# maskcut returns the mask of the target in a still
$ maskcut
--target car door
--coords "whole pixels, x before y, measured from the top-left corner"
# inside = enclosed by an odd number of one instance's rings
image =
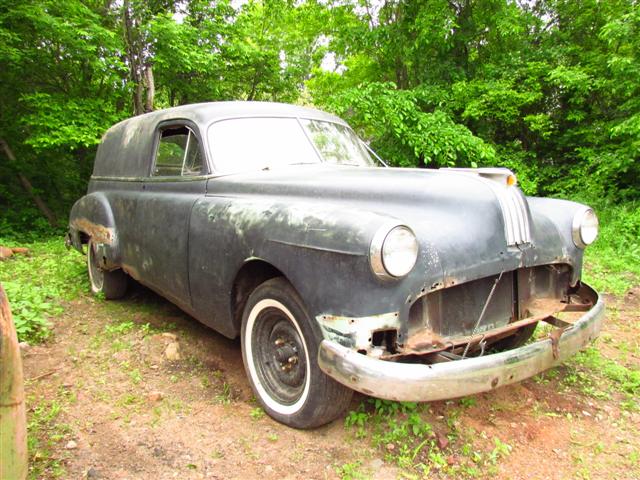
[[[145,180],[136,211],[136,227],[141,251],[138,258],[139,270],[142,281],[186,310],[190,310],[191,302],[189,288],[188,257],[189,245],[189,222],[192,208],[195,202],[205,194],[207,176],[209,169],[198,128],[190,122],[177,120],[160,123],[156,130],[156,138],[151,173]]]

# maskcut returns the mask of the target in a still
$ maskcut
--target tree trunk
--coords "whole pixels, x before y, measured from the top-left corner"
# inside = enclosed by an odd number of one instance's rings
[[[145,83],[147,88],[146,93],[145,112],[151,112],[154,110],[154,106],[155,86],[152,65],[147,65],[145,71]]]
[[[58,226],[57,218],[53,212],[39,195],[35,193],[32,185],[28,178],[16,168],[17,175],[22,187],[32,199],[39,210],[47,219],[50,226],[54,227]],[[0,139],[0,144],[10,162],[15,166],[17,163],[16,157],[6,141],[4,139]]]
[[[0,283],[0,446],[0,478],[22,480],[27,477],[27,447],[26,424],[22,365],[20,351],[8,301],[4,289]]]
[[[143,88],[144,90],[143,80],[140,69],[140,58],[139,53],[134,36],[135,32],[134,20],[132,16],[131,8],[129,0],[124,0],[123,7],[123,26],[125,41],[127,48],[127,55],[131,78],[133,85],[133,99],[134,115],[138,115],[144,113],[143,96]]]

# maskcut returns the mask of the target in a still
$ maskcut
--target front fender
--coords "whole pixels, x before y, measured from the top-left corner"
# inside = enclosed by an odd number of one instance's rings
[[[201,318],[208,318],[215,311],[218,318],[209,320],[220,330],[231,336],[235,327],[231,325],[233,314],[229,296],[237,273],[249,258],[258,258],[272,265],[284,274],[304,300],[309,313],[313,317],[327,312],[360,317],[389,310],[404,302],[404,288],[389,288],[389,284],[379,280],[371,270],[369,259],[370,242],[379,227],[390,222],[392,217],[362,209],[341,207],[317,201],[298,202],[293,204],[271,198],[235,198],[210,196],[197,201],[193,208],[190,227],[189,267],[192,296]],[[441,271],[438,266],[436,277],[441,278]],[[407,279],[392,283],[396,287]]]
[[[355,208],[339,208],[334,204],[323,204],[319,202],[249,204],[242,202],[235,202],[228,211],[228,220],[235,230],[238,241],[251,255],[263,259],[282,271],[303,298],[310,314],[314,317],[327,312],[359,317],[398,309],[398,305],[403,303],[407,288],[398,287],[405,279],[389,282],[382,281],[372,272],[369,259],[370,242],[377,230],[390,222],[404,223],[402,220],[368,210]],[[434,272],[422,272],[422,277],[441,276],[439,265]]]
[[[528,263],[532,265],[544,263],[565,263],[572,266],[572,273],[571,284],[575,286],[580,279],[582,269],[584,250],[576,246],[572,237],[572,225],[575,214],[585,205],[575,202],[557,199],[528,197],[529,206],[532,213],[533,230],[535,234],[534,240],[535,250],[530,253],[536,257],[530,258]]]

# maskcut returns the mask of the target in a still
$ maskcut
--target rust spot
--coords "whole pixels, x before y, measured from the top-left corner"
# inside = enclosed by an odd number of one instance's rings
[[[441,337],[431,330],[424,329],[413,335],[409,339],[404,348],[400,348],[398,353],[383,355],[381,358],[385,360],[394,359],[412,355],[426,355],[431,354],[445,350],[455,351],[469,344],[473,345],[483,341],[490,340],[495,341],[513,334],[518,329],[533,323],[541,321],[546,321],[548,317],[544,316],[533,316],[510,323],[504,326],[471,336],[464,336],[452,338],[448,337]]]
[[[566,303],[562,303],[559,299],[549,298],[537,298],[532,300],[527,303],[526,307],[529,312],[529,316],[546,316],[563,311],[567,305]]]
[[[559,356],[559,340],[564,330],[565,329],[559,328],[554,330],[549,334],[549,335],[552,345],[552,351],[554,359],[558,360]]]
[[[444,343],[442,337],[437,334],[431,329],[423,329],[409,337],[408,341],[406,343],[406,348],[410,350],[422,350],[426,348],[430,348],[435,345],[441,345]]]
[[[71,226],[77,230],[85,233],[91,237],[96,242],[111,245],[114,239],[114,233],[113,228],[109,228],[92,222],[85,218],[79,218],[72,221]]]

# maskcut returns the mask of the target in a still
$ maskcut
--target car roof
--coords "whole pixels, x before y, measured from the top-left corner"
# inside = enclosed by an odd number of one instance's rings
[[[295,117],[316,119],[345,124],[339,117],[313,108],[296,105],[274,102],[246,101],[222,101],[190,104],[159,110],[125,120],[122,123],[134,120],[153,123],[180,118],[190,120],[201,127],[205,127],[214,122],[224,119],[242,117]]]
[[[278,117],[305,118],[332,122],[347,125],[343,120],[336,116],[313,108],[274,102],[225,101],[191,104],[160,110],[129,118],[118,123],[107,130],[98,148],[93,172],[93,176],[113,176],[134,177],[148,175],[151,151],[153,149],[154,133],[160,123],[175,120],[189,121],[196,125],[205,136],[209,125],[217,121],[233,118]]]

